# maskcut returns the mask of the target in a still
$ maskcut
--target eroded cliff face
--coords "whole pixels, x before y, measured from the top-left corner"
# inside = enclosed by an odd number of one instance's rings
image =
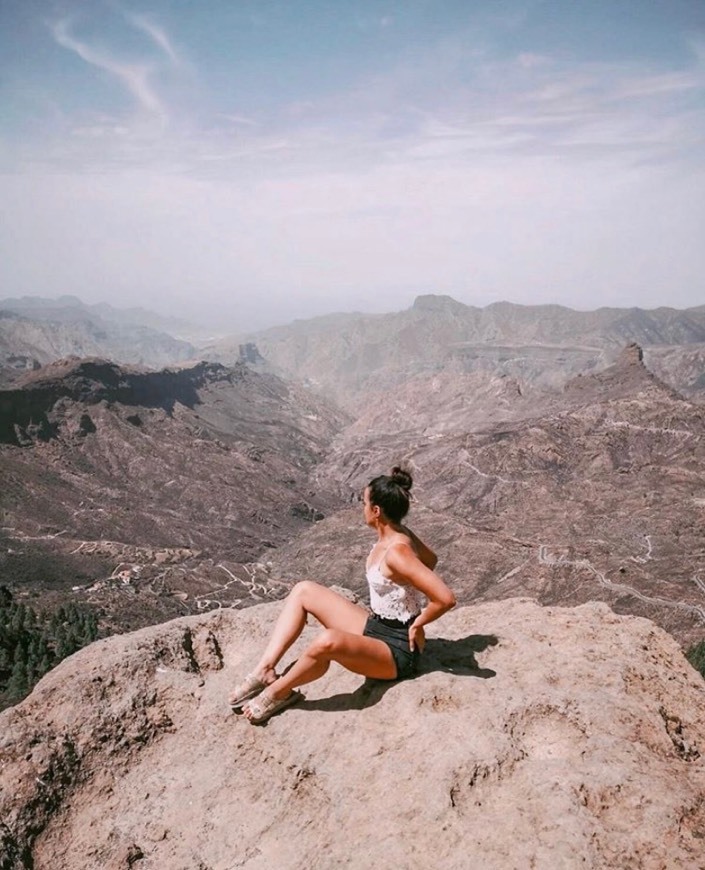
[[[454,610],[432,626],[420,677],[403,683],[370,683],[334,665],[325,678],[305,689],[306,700],[257,728],[229,711],[225,698],[231,685],[251,667],[278,613],[279,604],[260,605],[243,611],[225,609],[97,642],[64,662],[42,680],[28,700],[0,716],[0,812],[4,870],[124,868],[264,868],[521,867],[652,868],[701,866],[705,833],[705,686],[671,637],[643,618],[617,616],[603,603],[572,608],[542,608],[529,599],[514,599]],[[309,627],[300,644],[314,635]]]

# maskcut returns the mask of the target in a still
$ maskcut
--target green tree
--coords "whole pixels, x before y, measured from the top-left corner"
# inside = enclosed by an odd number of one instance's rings
[[[6,694],[11,703],[15,703],[25,697],[30,690],[30,686],[28,678],[26,662],[20,658],[15,661],[7,687]]]
[[[31,606],[15,602],[7,588],[0,585],[0,708],[19,702],[33,687],[39,679],[61,660],[97,638],[99,633],[97,618],[91,610],[70,603],[51,613],[36,612]]]
[[[705,677],[705,640],[704,640],[693,646],[687,651],[686,656],[690,663]]]

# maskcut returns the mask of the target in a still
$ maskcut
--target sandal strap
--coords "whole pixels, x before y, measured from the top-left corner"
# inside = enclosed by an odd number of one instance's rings
[[[290,694],[282,699],[276,699],[271,697],[264,691],[248,702],[248,708],[250,712],[254,714],[252,720],[255,724],[260,721],[266,720],[280,709],[284,709],[299,700],[303,698],[302,694],[296,690],[292,690]]]
[[[242,687],[246,691],[250,691],[256,688],[260,685],[264,685],[255,674],[251,673],[246,675],[237,687],[238,688]]]
[[[249,708],[254,713],[256,718],[258,718],[269,711],[279,703],[279,701],[269,696],[266,691],[263,691],[249,702]]]
[[[245,676],[235,688],[231,700],[231,705],[238,705],[252,697],[263,690],[265,685],[256,675],[251,673]]]

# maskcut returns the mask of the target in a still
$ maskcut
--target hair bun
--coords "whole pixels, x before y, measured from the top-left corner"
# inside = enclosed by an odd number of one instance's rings
[[[392,481],[408,492],[412,487],[413,482],[411,474],[405,469],[396,465],[392,470],[390,476]]]

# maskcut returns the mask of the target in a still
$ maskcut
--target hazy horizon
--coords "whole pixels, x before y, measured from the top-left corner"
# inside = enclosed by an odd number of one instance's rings
[[[295,316],[287,320],[275,320],[263,326],[250,329],[229,328],[222,318],[218,321],[205,318],[178,317],[166,310],[142,305],[124,306],[110,302],[87,302],[74,294],[65,294],[61,296],[51,297],[28,296],[0,298],[0,309],[3,303],[28,301],[32,302],[63,302],[67,306],[76,302],[81,305],[96,306],[107,304],[119,311],[139,311],[147,315],[156,315],[160,318],[181,321],[184,326],[190,326],[195,329],[212,331],[214,336],[243,335],[259,332],[270,328],[285,327],[294,322],[319,318],[360,315],[365,316],[380,316],[387,314],[399,313],[413,307],[414,298],[408,304],[385,311],[375,311],[359,309],[352,310],[334,309],[304,317]],[[483,309],[496,305],[509,304],[525,307],[548,307],[558,303],[512,303],[507,300],[497,300],[474,308]],[[558,306],[580,313],[595,313],[600,308],[583,308],[572,306],[560,305]],[[667,310],[680,311],[689,310],[673,306],[658,306]],[[601,306],[606,308],[630,310],[630,307],[616,306]],[[632,306],[646,312],[658,310],[655,308],[643,308],[639,306]],[[441,295],[448,296],[458,302],[451,294],[418,294],[422,295]],[[695,309],[702,306],[688,306]]]
[[[695,307],[705,302],[705,5],[699,0],[632,0],[569,4],[555,0],[361,0],[355,3],[214,0],[204,5],[165,0],[82,3],[77,0],[7,0],[0,8],[0,92],[5,110],[0,126],[0,195],[5,210],[0,228],[3,297],[76,295],[89,304],[103,301],[199,321],[205,311],[240,333],[329,313],[380,313],[408,308],[418,294],[437,293],[480,308],[501,300],[526,305],[557,304],[576,309]]]

